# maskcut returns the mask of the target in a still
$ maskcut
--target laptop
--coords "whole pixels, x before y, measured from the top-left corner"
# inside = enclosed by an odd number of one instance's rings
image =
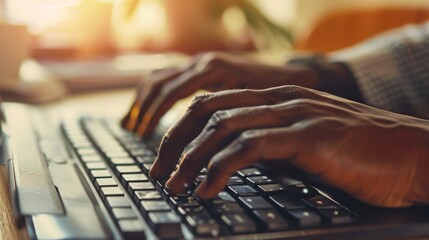
[[[226,187],[216,198],[209,200],[198,199],[191,191],[174,197],[164,190],[165,181],[155,181],[148,176],[148,172],[155,158],[157,146],[165,128],[160,128],[154,138],[144,141],[119,127],[119,119],[101,116],[90,116],[75,112],[72,117],[65,117],[59,112],[46,112],[44,108],[12,103],[3,105],[4,120],[1,125],[3,141],[2,148],[3,159],[8,169],[11,194],[17,224],[26,226],[30,239],[401,239],[413,236],[429,236],[429,207],[421,206],[399,209],[387,209],[368,206],[337,190],[331,188],[310,177],[299,179],[256,166],[251,166],[238,172],[231,177]],[[206,169],[202,169],[191,189],[204,179]]]

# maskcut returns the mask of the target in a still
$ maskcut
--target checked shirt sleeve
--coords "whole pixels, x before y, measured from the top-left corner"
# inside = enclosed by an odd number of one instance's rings
[[[342,62],[348,65],[355,77],[364,99],[367,104],[380,108],[391,111],[423,118],[429,118],[429,22],[422,25],[411,25],[392,31],[385,33],[356,46],[333,53],[330,57],[332,61]]]

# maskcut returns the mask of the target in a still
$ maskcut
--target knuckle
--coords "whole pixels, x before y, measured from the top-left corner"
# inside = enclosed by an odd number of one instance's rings
[[[160,145],[161,146],[168,144],[170,141],[169,142],[171,135],[170,131],[168,131],[162,138]]]
[[[266,92],[267,94],[280,95],[280,97],[282,97],[286,96],[290,98],[310,98],[315,94],[309,89],[301,86],[295,85],[288,85],[273,89],[272,91],[268,91]]]
[[[290,85],[286,87],[289,89],[287,90],[297,95],[298,96],[307,96],[308,93],[312,91],[311,90],[302,86],[296,85]]]
[[[216,111],[210,118],[207,125],[208,125],[208,128],[213,129],[211,128],[220,129],[229,129],[233,126],[231,126],[231,121],[230,121],[232,116],[229,110],[219,110],[221,111]]]
[[[189,107],[188,106],[188,110],[192,111],[193,110],[197,110],[205,109],[205,107],[207,103],[212,97],[213,94],[211,93],[205,93],[203,94],[199,94],[193,97],[193,98]]]
[[[289,101],[289,106],[290,106],[296,109],[310,109],[313,105],[314,107],[315,103],[314,100],[309,99],[305,98],[298,98],[300,99],[296,99]]]
[[[262,136],[264,135],[263,131],[259,130],[246,130],[239,135],[237,142],[240,148],[245,149],[249,148],[253,148],[257,146],[258,145],[260,141]]]

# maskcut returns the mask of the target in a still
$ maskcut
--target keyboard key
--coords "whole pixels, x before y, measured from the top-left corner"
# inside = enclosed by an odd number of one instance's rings
[[[272,231],[276,231],[285,230],[289,228],[289,223],[286,219],[282,217],[280,213],[274,209],[264,210],[265,209],[261,209],[253,211],[253,213],[257,219],[258,223],[262,224],[262,229],[265,230]]]
[[[140,191],[147,191],[154,190],[156,189],[152,182],[130,182],[128,187],[128,191],[130,192],[139,190]]]
[[[155,157],[153,156],[140,156],[136,157],[137,162],[139,162],[141,164],[150,163],[154,163],[155,159]]]
[[[130,165],[135,164],[135,162],[132,158],[128,157],[114,157],[116,158],[111,158],[110,161],[111,161],[113,165]]]
[[[136,173],[140,173],[143,171],[136,165],[128,165],[130,166],[126,165],[128,166],[116,166],[116,170],[119,174]]]
[[[288,213],[299,227],[306,228],[315,227],[319,227],[321,224],[321,218],[319,215],[312,211],[308,209],[301,209],[299,210],[292,210],[288,211]]]
[[[206,175],[207,173],[207,168],[205,167],[201,169],[200,172],[201,175]]]
[[[203,174],[199,175],[198,175],[196,179],[197,182],[201,182],[205,180],[207,177],[207,175]]]
[[[285,190],[285,189],[282,185],[278,184],[263,184],[265,185],[260,185],[256,188],[265,195],[269,195],[281,192]]]
[[[106,156],[111,159],[114,158],[124,158],[129,157],[129,154],[124,150],[121,150],[117,151],[111,151],[105,152]]]
[[[177,239],[182,238],[181,225],[181,220],[175,213],[171,212],[152,212],[147,215],[149,216],[148,217],[149,223],[152,228],[159,238],[164,239]]]
[[[100,191],[101,191],[101,193],[104,197],[113,196],[123,196],[124,194],[122,190],[118,187],[102,187]]]
[[[74,140],[70,139],[70,141],[72,145],[75,149],[82,148],[89,148],[93,146],[91,142],[88,140],[84,139],[78,140],[80,139]]]
[[[136,173],[138,174],[123,174],[121,179],[123,184],[126,185],[130,182],[145,182],[149,180],[146,175],[145,175],[141,173]]]
[[[142,165],[142,169],[145,174],[148,174],[150,169],[151,168],[153,164],[151,163],[147,163]]]
[[[109,153],[120,152],[124,151],[124,150],[119,143],[113,141],[107,145],[107,144],[100,145],[101,150],[106,154]]]
[[[142,201],[143,200],[161,200],[162,198],[159,192],[155,191],[135,191],[134,194],[134,199],[138,202]]]
[[[93,179],[93,180],[97,178],[110,178],[112,177],[111,173],[107,170],[91,170],[90,172]]]
[[[156,188],[158,191],[162,191],[165,187],[165,185],[167,181],[166,179],[162,180],[157,180],[156,183]]]
[[[270,209],[274,207],[267,201],[262,197],[258,196],[250,196],[248,197],[239,197],[239,201],[243,204],[249,209],[251,210],[260,209]]]
[[[203,206],[193,207],[184,207],[180,206],[182,207],[178,207],[178,209],[177,209],[179,214],[184,217],[184,216],[204,212],[206,211],[204,207]]]
[[[255,186],[257,185],[266,184],[270,184],[274,182],[272,179],[266,176],[255,176],[253,177],[247,177],[246,179],[250,184]]]
[[[287,189],[288,190],[299,196],[300,198],[304,198],[304,199],[313,197],[319,194],[318,191],[310,186],[308,186],[302,183],[298,183],[298,184],[291,185],[286,187]]]
[[[223,191],[219,193],[218,194],[215,198],[214,198],[208,201],[206,201],[210,204],[222,204],[230,202],[235,202],[236,200],[227,192]]]
[[[103,162],[87,162],[86,164],[86,168],[89,170],[102,170],[107,169],[107,167],[105,163]]]
[[[142,210],[144,214],[147,214],[149,212],[155,212],[170,211],[171,209],[169,205],[165,202],[161,200],[152,200],[148,201],[142,201],[141,204],[141,210]]]
[[[219,215],[223,215],[233,213],[244,213],[244,209],[237,203],[224,203],[226,204],[214,205],[212,207],[212,211]]]
[[[144,225],[141,221],[137,220],[119,220],[118,223],[119,227],[121,230],[123,234],[126,239],[143,239],[145,238],[144,229]]]
[[[350,213],[343,209],[323,209],[319,211],[319,212],[327,223],[330,224],[334,225],[345,224],[350,223],[354,221],[354,219]]]
[[[170,197],[170,193],[166,190],[168,189],[163,189],[161,192],[162,196],[167,199]]]
[[[234,185],[239,185],[244,184],[244,182],[240,177],[236,176],[232,176],[228,181],[227,185],[229,186]]]
[[[118,185],[114,179],[112,178],[97,178],[95,182],[96,188],[99,190],[101,187],[116,186]]]
[[[207,175],[203,174],[199,174],[201,175],[198,175],[194,182],[194,183],[191,187],[191,189],[195,189],[200,183],[206,179]]]
[[[78,155],[81,156],[91,156],[98,155],[98,152],[92,147],[88,147],[90,148],[78,148],[77,151]]]
[[[135,136],[127,136],[125,137],[121,137],[120,136],[119,141],[123,143],[127,149],[137,149],[145,147],[146,145],[145,143],[140,141],[135,138]]]
[[[127,142],[125,143],[122,141],[125,145],[125,148],[131,151],[132,150],[134,150],[139,149],[143,147],[142,143],[133,141]]]
[[[236,197],[241,196],[256,195],[257,193],[257,191],[252,187],[248,185],[234,185],[232,186],[228,186],[228,189],[231,194]]]
[[[140,149],[135,149],[130,151],[131,155],[137,157],[146,157],[146,156],[150,157],[154,157],[155,155],[152,151],[147,149],[142,148]]]
[[[200,212],[198,213],[194,213],[187,216],[186,216],[185,220],[190,227],[193,233],[199,236],[210,236],[215,237],[219,235],[220,231],[220,227],[218,223],[206,212]]]
[[[176,208],[179,207],[197,207],[201,205],[194,196],[175,196],[170,198],[170,202],[172,206]]]
[[[106,197],[106,200],[108,204],[111,208],[127,208],[131,207],[130,203],[129,202],[125,197],[121,196],[115,197],[117,196],[109,196],[111,197]]]
[[[309,199],[304,200],[308,205],[314,208],[319,209],[334,209],[338,208],[338,205],[322,195],[318,195]]]
[[[84,162],[101,162],[104,160],[100,157],[102,156],[96,155],[90,155],[88,156],[81,156],[81,160]]]
[[[259,169],[255,168],[248,168],[240,170],[237,172],[239,176],[244,177],[257,176],[262,175],[261,171]]]
[[[300,199],[293,195],[289,194],[283,194],[281,195],[271,196],[270,199],[275,205],[285,210],[289,210],[296,209],[305,208],[305,204]]]
[[[229,213],[231,214],[226,214],[221,216],[221,219],[231,233],[237,234],[238,233],[251,233],[256,231],[256,226],[254,222],[246,215],[242,213]]]
[[[130,208],[115,208],[113,209],[112,210],[113,214],[116,220],[124,219],[137,219],[137,216],[135,212]]]

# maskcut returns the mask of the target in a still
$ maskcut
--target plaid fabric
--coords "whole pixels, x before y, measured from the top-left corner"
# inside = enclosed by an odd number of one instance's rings
[[[429,22],[421,25],[411,25],[392,31],[385,33],[356,46],[334,53],[330,57],[332,61],[339,61],[348,65],[354,74],[363,96],[367,104],[380,108],[395,112],[429,119]]]

